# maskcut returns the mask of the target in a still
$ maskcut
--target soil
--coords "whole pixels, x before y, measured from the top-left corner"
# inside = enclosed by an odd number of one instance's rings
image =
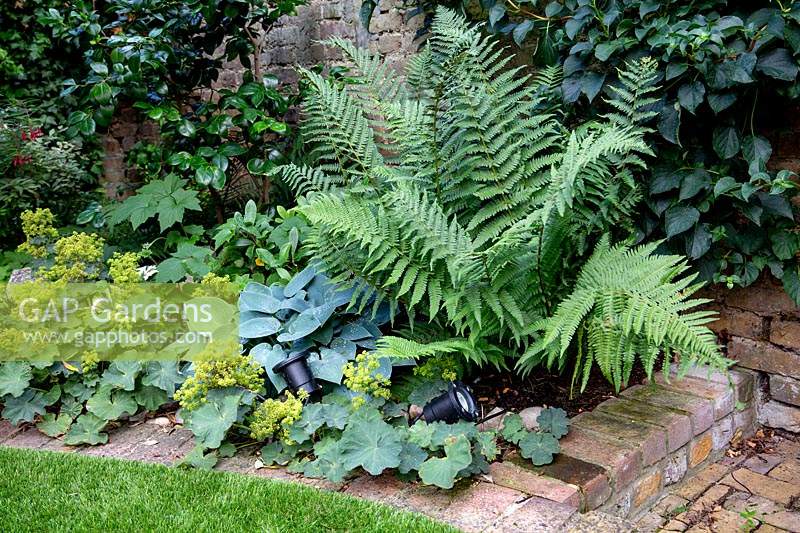
[[[561,407],[571,417],[585,411],[590,411],[605,400],[618,396],[613,387],[602,375],[596,366],[583,393],[576,389],[570,398],[571,375],[567,373],[561,375],[540,370],[524,378],[510,371],[485,374],[472,381],[471,386],[484,414],[496,407],[517,411],[533,406]],[[646,378],[644,370],[637,364],[632,371],[628,386],[642,383]]]

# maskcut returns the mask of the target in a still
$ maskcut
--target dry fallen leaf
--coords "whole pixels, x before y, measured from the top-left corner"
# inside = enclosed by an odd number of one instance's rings
[[[257,469],[265,468],[265,464],[259,459],[256,459],[254,463],[254,468]]]
[[[153,446],[159,443],[158,442],[158,441],[154,439],[150,439],[143,442],[142,443],[143,445],[148,446]]]

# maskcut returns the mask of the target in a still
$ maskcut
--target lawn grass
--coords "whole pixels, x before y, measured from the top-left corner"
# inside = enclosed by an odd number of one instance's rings
[[[382,532],[396,531],[421,532],[449,532],[456,531],[422,516],[403,512],[370,502],[294,484],[228,473],[178,469],[158,465],[41,451],[0,448],[0,531],[9,532],[37,531],[189,531],[193,532],[216,531],[303,532],[347,531]]]

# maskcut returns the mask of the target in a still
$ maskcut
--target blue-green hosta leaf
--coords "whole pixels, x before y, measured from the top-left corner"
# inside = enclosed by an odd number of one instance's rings
[[[185,376],[180,372],[179,363],[175,361],[152,361],[147,363],[145,370],[141,380],[143,385],[147,385],[159,388],[164,391],[171,397],[179,385],[185,380]]]
[[[537,421],[540,431],[552,434],[557,439],[559,439],[567,434],[569,425],[569,420],[564,409],[550,407],[542,410],[537,418]]]
[[[534,465],[541,465],[548,464],[553,461],[553,456],[558,453],[560,449],[558,441],[554,436],[548,433],[530,432],[519,441],[520,453],[523,457],[531,460]]]
[[[334,310],[333,306],[327,305],[317,307],[306,310],[289,320],[285,326],[284,331],[276,338],[280,342],[289,342],[304,338],[322,327],[332,314]]]
[[[423,463],[419,469],[419,473],[420,477],[424,483],[446,489],[452,488],[458,473],[469,466],[472,462],[472,456],[470,442],[464,435],[450,438],[445,444],[445,458],[430,458]]]
[[[240,295],[239,304],[240,311],[257,311],[269,314],[277,313],[281,308],[281,301],[274,296],[270,288],[256,282],[250,282],[245,288]]]
[[[142,406],[148,411],[155,411],[170,400],[165,391],[157,387],[144,385],[137,389],[134,394],[135,399],[138,404]]]
[[[7,397],[4,401],[4,407],[2,413],[2,417],[10,421],[12,424],[17,425],[22,421],[29,422],[33,422],[35,415],[45,415],[45,408],[48,404],[45,394],[39,391],[28,389],[24,393],[17,397]]]
[[[142,363],[139,361],[114,361],[103,374],[102,379],[103,383],[112,385],[127,391],[133,391],[135,388],[135,380],[142,368]]]
[[[44,434],[54,438],[65,434],[69,429],[73,421],[73,417],[67,414],[60,414],[57,416],[53,413],[46,413],[37,425],[37,429]]]
[[[286,298],[290,298],[306,287],[314,278],[317,274],[316,268],[309,266],[299,273],[295,275],[291,281],[286,285],[283,291]]]
[[[261,343],[252,348],[249,355],[264,368],[270,380],[277,392],[281,392],[288,386],[282,375],[274,373],[272,369],[274,365],[287,358],[287,353],[279,344],[271,345],[267,343]]]
[[[0,364],[0,396],[10,395],[15,398],[21,396],[29,385],[32,378],[32,370],[29,364],[21,362],[9,362]]]
[[[379,418],[368,420],[358,416],[361,410],[367,409],[363,407],[360,411],[353,416],[343,434],[341,442],[341,452],[345,468],[350,469],[361,467],[372,475],[380,475],[385,469],[399,467],[402,448],[402,442],[394,428]]]
[[[273,335],[281,329],[282,325],[280,321],[275,317],[262,315],[262,316],[249,319],[241,323],[239,327],[239,336],[248,339],[260,338]]]
[[[125,414],[130,415],[135,414],[138,409],[138,405],[132,392],[113,390],[112,386],[106,385],[100,388],[87,402],[86,407],[88,411],[105,420],[116,420]]]
[[[314,376],[318,379],[338,384],[342,383],[343,374],[343,370],[348,361],[344,356],[333,350],[322,348],[320,356],[312,353],[308,359],[309,366]]]
[[[108,434],[102,432],[108,421],[98,417],[91,413],[87,413],[80,416],[70,428],[67,432],[63,443],[68,445],[91,444],[89,445],[103,444],[108,441]]]
[[[217,389],[209,393],[206,403],[189,414],[186,426],[195,435],[197,443],[207,448],[218,448],[224,439],[227,432],[237,419],[239,403],[242,397],[242,393],[238,391],[234,392],[222,389]]]

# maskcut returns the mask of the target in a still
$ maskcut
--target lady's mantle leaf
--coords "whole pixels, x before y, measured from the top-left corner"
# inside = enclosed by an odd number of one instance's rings
[[[469,441],[463,434],[449,439],[444,448],[446,456],[443,458],[430,458],[421,465],[419,469],[419,475],[424,483],[434,485],[445,489],[449,489],[453,487],[455,479],[458,473],[469,466],[472,462],[471,446]]]
[[[520,440],[520,452],[523,457],[531,460],[534,465],[543,465],[552,462],[553,456],[559,452],[559,444],[557,439],[552,435],[548,433],[530,432]]]

